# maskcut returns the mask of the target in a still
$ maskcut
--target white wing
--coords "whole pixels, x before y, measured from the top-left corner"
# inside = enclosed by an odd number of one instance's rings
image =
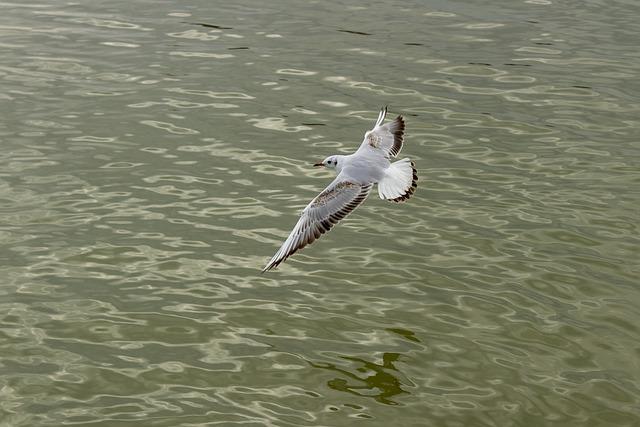
[[[372,184],[361,185],[353,182],[343,175],[338,175],[332,183],[316,197],[312,200],[302,212],[299,220],[288,237],[277,252],[261,272],[264,272],[276,267],[298,250],[313,242],[330,229],[364,201],[372,188]]]
[[[402,149],[405,125],[403,117],[399,116],[393,121],[383,125],[387,112],[387,107],[384,107],[380,112],[374,128],[372,130],[365,133],[365,137],[358,151],[361,152],[363,151],[378,150],[387,158],[392,157],[396,157]]]

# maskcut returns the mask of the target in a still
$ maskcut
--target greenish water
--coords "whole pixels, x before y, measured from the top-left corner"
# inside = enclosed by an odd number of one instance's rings
[[[638,3],[621,1],[362,2],[60,1],[36,2],[1,3],[0,32],[0,426],[168,426],[240,425],[261,426],[635,426],[640,424],[640,356],[639,221],[640,195]],[[258,274],[294,225],[299,211],[332,177],[309,166],[327,155],[355,150],[383,104],[408,119],[404,155],[416,160],[421,182],[411,201],[398,206],[373,197],[334,230],[271,273]]]

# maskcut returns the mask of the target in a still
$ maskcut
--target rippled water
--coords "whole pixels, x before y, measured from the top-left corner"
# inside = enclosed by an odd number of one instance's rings
[[[101,1],[33,3],[1,3],[0,240],[0,424],[10,426],[246,425],[291,426],[395,425],[400,426],[626,426],[640,425],[639,159],[638,4],[624,1],[414,2],[374,4],[352,1],[310,2]],[[373,197],[336,229],[271,273],[258,274],[295,222],[298,212],[331,178],[309,164],[336,152],[351,152],[384,104],[408,119],[405,153],[417,162],[421,183],[412,201],[398,206]]]

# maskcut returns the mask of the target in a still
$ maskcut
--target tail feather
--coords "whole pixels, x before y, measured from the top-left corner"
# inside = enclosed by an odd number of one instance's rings
[[[380,198],[396,202],[401,202],[410,198],[413,194],[417,186],[417,182],[418,178],[414,163],[410,159],[406,158],[399,161],[392,163],[389,168],[385,171],[385,175],[378,183],[378,190]]]

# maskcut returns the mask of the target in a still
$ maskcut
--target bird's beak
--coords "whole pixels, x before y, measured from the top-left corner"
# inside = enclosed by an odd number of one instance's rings
[[[321,161],[320,163],[316,163],[312,166],[317,167],[323,167],[324,165]]]

